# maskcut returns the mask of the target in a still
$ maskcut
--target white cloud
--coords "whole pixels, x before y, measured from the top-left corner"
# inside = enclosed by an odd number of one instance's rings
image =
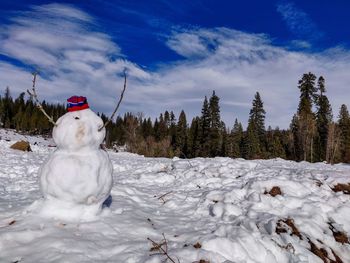
[[[34,7],[30,12],[20,13],[0,33],[0,53],[34,67],[38,67],[42,73],[38,81],[38,92],[41,99],[58,102],[64,102],[66,98],[74,94],[87,96],[90,104],[97,111],[112,112],[124,80],[120,74],[124,68],[128,68],[128,85],[121,111],[143,112],[147,116],[155,117],[166,110],[173,110],[178,114],[183,108],[188,115],[188,120],[200,113],[204,96],[210,96],[213,89],[221,99],[220,103],[222,116],[226,123],[231,127],[236,117],[245,124],[247,120],[251,102],[256,91],[260,91],[267,114],[267,125],[287,127],[297,107],[299,95],[297,83],[302,74],[310,71],[318,75],[324,75],[330,100],[337,113],[341,103],[347,103],[350,98],[347,85],[350,81],[348,70],[350,66],[350,54],[348,50],[338,47],[318,53],[308,53],[300,51],[292,51],[287,47],[275,46],[265,34],[252,34],[226,28],[214,28],[176,29],[166,43],[172,49],[185,59],[159,66],[155,71],[147,71],[125,58],[117,44],[107,35],[98,31],[93,18],[74,7],[56,4]],[[31,76],[27,69],[2,61],[0,65],[0,79],[4,89],[8,84],[14,93],[19,93],[30,87]]]
[[[196,39],[201,39],[201,45],[198,49],[199,53],[205,46],[208,51],[208,46],[212,47],[205,57],[198,59],[189,58],[165,67],[158,72],[162,77],[157,81],[160,90],[164,86],[169,88],[168,93],[170,97],[175,97],[179,103],[187,97],[202,97],[206,94],[210,95],[214,88],[221,99],[222,114],[227,124],[232,125],[234,118],[237,117],[245,123],[247,119],[251,103],[255,92],[259,91],[263,99],[267,113],[267,124],[287,128],[297,107],[299,96],[297,84],[303,73],[312,72],[319,76],[323,75],[326,79],[326,84],[329,90],[328,94],[336,112],[337,112],[341,103],[348,102],[341,92],[350,80],[346,73],[347,69],[350,65],[349,51],[338,47],[318,53],[307,53],[273,45],[265,34],[251,34],[225,28],[214,28],[212,29],[197,29],[174,33],[171,39],[180,39],[175,34],[191,36]],[[201,103],[188,105],[184,103],[180,105],[190,112],[195,112],[199,115]],[[177,46],[171,46],[178,54],[183,54],[183,50],[188,50],[187,45],[179,41]],[[196,54],[197,50],[192,50],[192,54]]]
[[[185,57],[200,57],[207,56],[210,52],[208,48],[206,43],[201,40],[198,35],[191,34],[184,32],[186,33],[182,33],[174,34],[167,42],[168,46],[179,54]]]
[[[0,54],[19,61],[30,66],[32,70],[37,68],[43,77],[38,80],[38,87],[41,98],[64,102],[67,97],[74,94],[81,94],[90,97],[89,101],[101,110],[107,111],[112,105],[118,92],[117,88],[122,87],[122,79],[119,75],[126,66],[131,75],[135,78],[148,78],[149,74],[133,63],[125,60],[118,45],[114,43],[108,35],[95,30],[94,19],[87,14],[71,6],[56,4],[45,5],[33,7],[30,11],[18,13],[16,17],[11,19],[11,23],[3,27],[0,36]],[[23,80],[24,69],[3,62],[0,77],[4,86],[10,85],[12,90],[16,93],[23,91],[31,84],[29,80],[26,86]],[[27,72],[26,80],[31,77]],[[21,73],[16,75],[15,69]]]
[[[292,40],[291,42],[291,46],[298,49],[307,49],[312,47],[311,43],[307,42],[309,41],[299,40]]]
[[[286,24],[290,31],[296,35],[296,36],[301,37],[312,40],[317,40],[323,36],[323,32],[320,31],[307,13],[300,9],[296,7],[293,2],[286,1],[282,1],[277,4],[277,10],[281,15]]]
[[[37,14],[38,16],[42,14],[46,16],[47,17],[52,17],[59,18],[64,14],[65,19],[74,19],[87,22],[91,22],[94,20],[91,16],[84,12],[68,5],[65,5],[55,3],[41,6],[34,6],[33,9],[36,12],[31,14]]]

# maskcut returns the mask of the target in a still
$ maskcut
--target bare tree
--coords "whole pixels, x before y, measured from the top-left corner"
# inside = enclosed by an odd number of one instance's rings
[[[336,156],[338,155],[339,147],[340,135],[340,131],[336,124],[337,123],[331,122],[333,123],[329,124],[328,135],[327,142],[326,157],[326,161],[329,163],[334,164]]]
[[[304,114],[306,115],[301,115],[298,120],[298,127],[299,125],[298,134],[298,140],[300,141],[301,145],[302,158],[299,158],[305,161],[308,161],[313,162],[313,155],[314,139],[316,135],[316,123],[313,115],[311,114]]]

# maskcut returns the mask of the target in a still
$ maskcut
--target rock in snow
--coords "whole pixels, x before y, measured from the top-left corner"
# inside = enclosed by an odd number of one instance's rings
[[[17,142],[10,146],[11,149],[19,150],[24,151],[31,151],[31,150],[29,142],[21,140]]]
[[[40,206],[39,169],[45,160],[55,149],[46,146],[52,143],[36,137],[26,137],[29,142],[37,141],[30,152],[13,151],[8,147],[21,137],[12,133],[10,141],[0,140],[0,262],[163,262],[167,258],[152,241],[165,248],[165,236],[168,254],[175,262],[263,262],[271,263],[308,262],[350,262],[349,234],[350,230],[350,195],[338,189],[336,185],[347,185],[350,181],[350,166],[341,164],[332,166],[322,163],[311,164],[304,162],[298,163],[281,159],[248,161],[241,159],[219,158],[208,159],[200,158],[189,160],[158,158],[148,158],[128,153],[108,153],[112,162],[114,182],[108,205],[95,220],[74,222],[44,217],[35,211]],[[275,187],[280,187],[280,195],[265,194]],[[5,131],[0,129],[0,137],[5,138]],[[52,211],[58,215],[62,212]]]

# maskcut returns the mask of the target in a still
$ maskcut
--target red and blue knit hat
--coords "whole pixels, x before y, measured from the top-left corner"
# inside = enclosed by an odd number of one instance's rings
[[[67,98],[68,105],[67,103],[67,108],[68,112],[76,111],[85,109],[89,108],[86,97],[80,96],[73,96],[68,99]]]

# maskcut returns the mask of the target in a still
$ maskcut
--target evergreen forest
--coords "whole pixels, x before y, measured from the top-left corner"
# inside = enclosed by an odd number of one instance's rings
[[[310,72],[304,74],[298,82],[298,88],[300,92],[299,105],[290,123],[289,129],[282,130],[277,127],[265,127],[265,113],[263,100],[259,92],[255,94],[249,114],[247,127],[245,131],[240,121],[236,119],[229,129],[221,119],[220,114],[220,99],[214,90],[209,98],[204,98],[200,116],[195,117],[189,122],[183,110],[177,117],[171,110],[160,114],[155,120],[145,117],[141,114],[127,113],[123,116],[119,116],[107,126],[107,133],[105,143],[107,147],[117,149],[125,148],[129,151],[151,157],[178,157],[183,158],[206,157],[226,157],[252,159],[265,159],[278,157],[290,160],[316,162],[324,161],[328,163],[350,162],[350,117],[346,104],[341,105],[337,118],[333,117],[332,109],[326,94],[326,86],[324,77],[315,75]],[[12,98],[10,88],[7,87],[4,93],[0,98],[0,127],[16,129],[20,133],[50,135],[52,126],[35,104],[32,98],[26,98],[25,93],[21,93],[17,98]],[[53,104],[43,101],[42,105],[46,112],[56,120],[67,111],[64,104]],[[105,121],[109,120],[106,115],[100,114],[101,118]]]

